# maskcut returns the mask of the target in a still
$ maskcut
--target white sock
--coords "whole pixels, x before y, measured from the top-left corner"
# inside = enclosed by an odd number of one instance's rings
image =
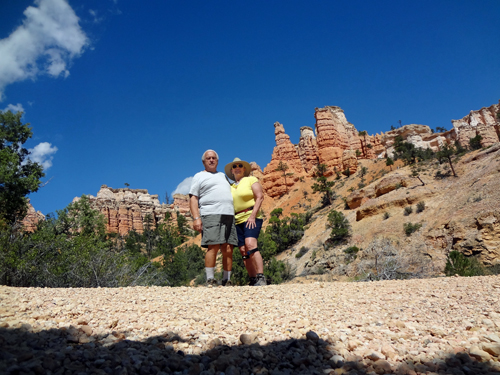
[[[214,273],[215,267],[205,267],[206,272],[206,276],[207,280],[212,279],[214,279]]]
[[[226,280],[230,280],[231,272],[232,271],[228,271],[224,270],[223,273],[223,279]]]

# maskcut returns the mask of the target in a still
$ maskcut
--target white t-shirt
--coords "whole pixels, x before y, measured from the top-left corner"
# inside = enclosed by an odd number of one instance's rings
[[[213,172],[202,171],[196,174],[193,178],[189,194],[196,196],[199,198],[200,215],[234,215],[234,211],[233,200],[231,192],[231,188],[225,177],[224,173],[220,172],[211,173]]]

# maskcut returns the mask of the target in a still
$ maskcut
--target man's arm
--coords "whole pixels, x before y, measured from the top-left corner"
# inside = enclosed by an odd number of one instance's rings
[[[202,223],[199,208],[199,199],[197,196],[193,195],[190,194],[190,208],[191,214],[193,218],[193,227],[196,231],[201,232],[202,230]]]

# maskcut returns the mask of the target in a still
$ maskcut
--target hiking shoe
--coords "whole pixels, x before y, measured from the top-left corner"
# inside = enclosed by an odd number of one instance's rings
[[[250,277],[249,287],[250,286],[254,286],[257,280],[257,278],[255,277]]]
[[[208,287],[214,286],[218,286],[218,284],[217,280],[213,279],[209,279],[207,280],[205,285]]]
[[[229,280],[223,279],[222,282],[222,286],[233,286],[233,282],[232,284],[231,280]]]
[[[262,275],[256,277],[256,281],[254,285],[255,286],[266,286],[267,284],[267,282],[264,276]]]

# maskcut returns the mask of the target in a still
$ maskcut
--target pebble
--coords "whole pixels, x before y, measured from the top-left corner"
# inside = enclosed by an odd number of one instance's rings
[[[357,283],[290,284],[272,285],[260,288],[241,287],[195,288],[143,287],[82,289],[16,288],[0,286],[0,373],[20,373],[173,374],[234,375],[267,374],[439,374],[444,373],[489,374],[500,373],[500,291],[492,285],[500,285],[500,276],[461,277]]]

